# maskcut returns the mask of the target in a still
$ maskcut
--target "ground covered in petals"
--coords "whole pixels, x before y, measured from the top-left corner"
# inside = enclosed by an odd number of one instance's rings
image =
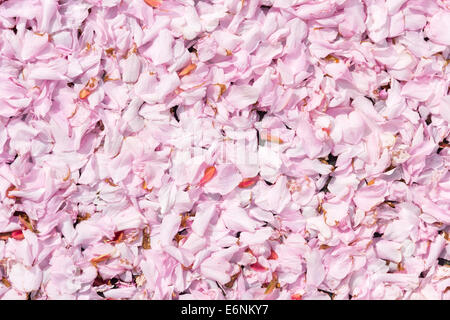
[[[0,2],[0,299],[450,299],[450,176],[449,169],[450,75],[450,1],[440,0],[8,0]]]

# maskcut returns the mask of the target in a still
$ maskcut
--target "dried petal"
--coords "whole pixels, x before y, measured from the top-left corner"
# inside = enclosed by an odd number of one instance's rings
[[[277,260],[278,258],[278,256],[276,252],[272,250],[271,249],[271,253],[269,257],[268,256],[268,260]]]
[[[15,199],[16,197],[9,194],[9,192],[17,190],[17,188],[15,186],[11,185],[6,191],[6,197],[10,199]]]
[[[11,232],[11,237],[16,240],[23,240],[24,238],[24,236],[22,230],[18,230]]]
[[[218,86],[219,86],[220,90],[219,94],[217,98],[218,99],[222,98],[221,97],[225,92],[227,88],[226,85],[218,83],[219,84],[214,84]]]
[[[225,287],[230,289],[231,288],[232,288],[235,282],[241,273],[241,271],[239,271],[239,272],[231,276],[231,280],[223,286],[225,286]]]
[[[150,6],[154,8],[158,8],[161,5],[162,1],[162,0],[161,1],[157,0],[144,0],[145,3]]]
[[[272,275],[272,279],[268,285],[264,293],[265,294],[271,294],[276,287],[277,289],[278,281],[278,277],[276,273],[274,272]]]
[[[197,65],[192,63],[189,64],[189,65],[182,69],[179,73],[179,77],[182,77],[189,74],[197,68]]]
[[[91,91],[86,88],[83,88],[79,93],[79,97],[80,99],[84,99],[88,98],[91,93]]]
[[[17,215],[19,219],[19,220],[25,228],[31,231],[36,233],[37,231],[35,230],[31,221],[27,214],[24,212],[16,211],[15,215]]]
[[[2,277],[1,281],[7,288],[11,287],[11,283],[10,282],[7,278],[3,277]]]
[[[263,266],[258,262],[255,263],[250,265],[250,266],[254,271],[258,271],[259,272],[268,270],[267,268]]]
[[[245,178],[239,183],[238,187],[241,188],[248,188],[254,186],[259,179],[259,176],[254,176],[256,177],[249,178]]]
[[[268,135],[263,135],[261,136],[262,140],[263,140],[279,144],[283,144],[285,142],[282,139],[276,136],[270,135],[272,134],[266,134]]]
[[[91,259],[90,261],[92,265],[96,267],[99,262],[100,264],[100,262],[108,260],[111,256],[111,254],[104,254],[102,255],[101,255],[97,257]]]
[[[150,227],[146,226],[143,230],[142,248],[146,250],[151,249],[150,238]]]
[[[206,168],[204,172],[204,176],[202,178],[199,183],[200,186],[203,186],[213,178],[216,174],[216,169],[214,166],[210,166]]]

